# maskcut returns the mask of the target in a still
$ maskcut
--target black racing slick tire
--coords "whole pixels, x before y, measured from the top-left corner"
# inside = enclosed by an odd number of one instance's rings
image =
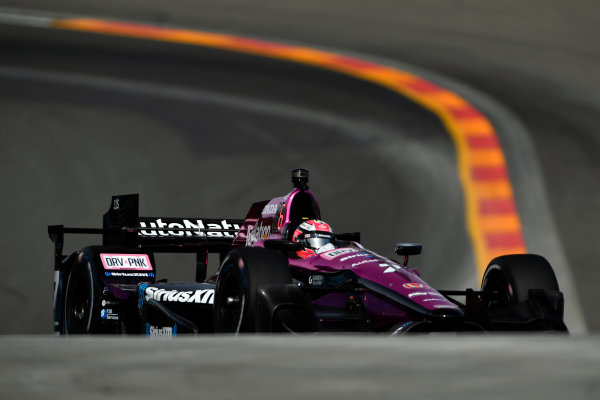
[[[231,251],[224,260],[219,271],[215,293],[214,314],[215,332],[222,333],[256,332],[258,327],[257,320],[257,293],[260,288],[270,285],[283,285],[291,283],[291,276],[288,261],[280,252],[259,248],[239,248]]]
[[[528,300],[529,290],[544,290],[548,292],[559,291],[557,279],[551,266],[544,257],[532,254],[520,254],[518,255],[509,255],[498,257],[491,261],[486,270],[483,277],[481,289],[489,300],[487,308],[499,308],[517,304]]]
[[[482,281],[482,289],[486,314],[493,328],[499,330],[513,330],[569,332],[563,320],[564,314],[564,301],[554,271],[546,259],[538,255],[525,254],[498,257],[491,262],[485,272]]]
[[[116,321],[107,321],[104,314],[108,311],[102,307],[102,293],[104,286],[98,277],[92,265],[92,261],[85,252],[79,254],[77,262],[74,265],[69,276],[65,295],[64,312],[64,332],[67,334],[97,334],[120,333],[120,324]]]

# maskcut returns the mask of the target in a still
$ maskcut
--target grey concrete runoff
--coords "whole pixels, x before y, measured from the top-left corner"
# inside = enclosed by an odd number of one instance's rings
[[[163,339],[96,337],[0,336],[0,398],[41,399],[186,399],[305,399],[430,399],[434,398],[455,399],[600,399],[600,336],[528,336],[518,335],[385,337],[353,335],[313,336],[273,336],[215,336]]]

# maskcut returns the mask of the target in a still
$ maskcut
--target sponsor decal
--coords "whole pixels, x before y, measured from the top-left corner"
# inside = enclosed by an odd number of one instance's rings
[[[454,309],[459,307],[454,305],[448,304],[441,304],[439,305],[434,305],[433,307],[436,309],[449,308],[451,308]]]
[[[278,206],[278,204],[267,204],[262,211],[262,213],[261,213],[263,216],[268,215],[273,215],[277,212]]]
[[[270,234],[271,226],[262,225],[262,221],[253,228],[249,226],[248,227],[246,239],[246,246],[251,246],[255,243],[260,240],[266,240]]]
[[[383,273],[385,273],[384,274],[402,270],[402,268],[401,266],[394,263],[388,262],[390,263],[381,263],[380,262],[379,267],[384,268],[386,268]]]
[[[150,285],[146,283],[143,283],[138,285],[138,302],[139,308],[141,311],[144,303],[144,295],[145,289]]]
[[[408,321],[401,325],[399,329],[397,330],[400,330],[409,326],[413,324],[415,322],[411,321]]]
[[[156,277],[154,273],[150,273],[130,272],[110,272],[106,271],[105,274],[108,277],[112,276],[115,277],[144,277],[148,278],[148,277],[152,278]]]
[[[145,288],[145,298],[147,302],[150,298],[156,301],[167,302],[193,303],[206,304],[213,304],[215,289],[202,289],[191,291],[167,290],[150,286]]]
[[[309,220],[301,223],[298,227],[299,230],[304,232],[308,231],[309,232],[314,232],[319,231],[324,232],[333,233],[332,229],[326,222],[319,220],[313,219],[315,220]]]
[[[394,330],[394,331],[392,334],[392,336],[396,336],[404,333],[404,332],[408,332],[411,327],[418,324],[418,322],[413,321],[410,321],[403,323],[401,326]]]
[[[440,301],[446,301],[445,297],[442,295],[438,293],[434,292],[415,292],[408,294],[409,299],[415,297],[428,296],[428,298],[424,299],[419,300],[423,302]],[[436,297],[434,298],[430,297],[432,296]]]
[[[101,253],[100,258],[105,270],[152,270],[152,266],[148,254],[115,254]]]
[[[106,320],[119,320],[119,316],[118,313],[114,313],[112,309],[102,309],[101,312],[101,319]]]
[[[146,331],[148,337],[154,338],[165,337],[169,338],[176,336],[177,328],[177,324],[172,327],[158,327],[151,325],[147,324]]]
[[[436,292],[428,292],[428,295],[431,296],[435,296],[440,297],[444,299],[446,298],[441,294]]]
[[[323,285],[324,277],[321,275],[313,275],[309,277],[308,282],[310,285],[315,286],[321,286]]]
[[[370,258],[374,257],[372,254],[364,252],[360,252],[360,253],[347,256],[340,259],[339,261],[343,262],[357,257],[365,257]]]
[[[368,260],[363,260],[352,264],[351,267],[353,268],[358,266],[361,265],[368,263],[378,262],[378,260],[372,259],[366,259]]]
[[[163,221],[162,218],[158,218],[154,221],[139,221],[140,228],[151,228],[138,230],[138,236],[151,237],[169,237],[173,236],[202,237],[227,237],[232,238],[235,236],[230,232],[220,232],[220,230],[234,230],[238,231],[241,227],[237,224],[233,224],[224,219],[217,223],[206,223],[201,219],[192,220],[188,219],[182,219],[177,222],[172,222],[168,223]],[[195,229],[196,231],[184,230],[182,229]]]
[[[340,256],[344,254],[357,252],[357,250],[352,248],[341,248],[322,253],[321,256],[322,257],[326,259],[331,260]]]
[[[101,303],[103,307],[114,305],[118,305],[118,302],[116,301],[104,300],[103,299]]]
[[[427,289],[431,288],[427,285],[419,283],[407,283],[403,284],[403,287],[409,289]]]

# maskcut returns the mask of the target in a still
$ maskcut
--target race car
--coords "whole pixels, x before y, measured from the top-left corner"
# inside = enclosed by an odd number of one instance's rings
[[[395,250],[401,261],[384,257],[361,246],[359,233],[337,233],[323,220],[315,197],[308,187],[308,170],[298,169],[292,171],[293,190],[285,196],[253,203],[244,219],[139,217],[139,195],[114,196],[101,228],[70,228],[60,225],[48,226],[48,232],[55,245],[54,327],[55,334],[145,334],[149,336],[173,336],[184,333],[302,332],[379,332],[392,335],[409,333],[479,331],[568,331],[563,319],[564,301],[551,265],[541,256],[530,254],[507,255],[492,259],[484,274],[480,290],[436,290],[424,281],[417,270],[408,266],[409,257],[421,254],[422,246],[416,243],[396,243]],[[196,282],[174,283],[156,279],[158,269],[153,255],[158,252],[196,253]],[[66,256],[62,254],[65,234],[102,234],[102,244],[90,246]],[[208,253],[218,253],[220,265],[216,273],[207,278]]]

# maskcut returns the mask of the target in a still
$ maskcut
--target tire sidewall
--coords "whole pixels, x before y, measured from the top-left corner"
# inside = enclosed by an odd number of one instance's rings
[[[248,331],[248,324],[244,317],[247,315],[249,307],[246,301],[246,297],[248,293],[248,289],[242,274],[242,269],[238,264],[242,260],[230,253],[224,261],[220,270],[215,291],[215,302],[214,306],[215,310],[215,328],[217,332],[226,333],[226,332],[233,333]],[[236,290],[240,297],[241,318],[237,322],[235,329],[223,328],[225,325],[224,311],[226,307],[227,295],[223,292],[231,290]]]
[[[228,332],[252,332],[256,331],[257,292],[259,288],[266,285],[291,283],[291,277],[287,259],[279,252],[256,247],[257,248],[241,248],[232,250],[225,259],[219,272],[215,293],[215,329],[219,332],[223,332],[223,316],[222,311],[227,299],[224,292],[233,281],[237,282],[237,289],[240,296],[241,310],[241,319],[237,321],[237,327],[233,330],[224,330]]]
[[[488,292],[492,282],[502,282],[506,287],[509,297],[509,304],[517,304],[527,300],[529,295],[529,291],[533,289],[542,289],[548,291],[559,291],[557,280],[552,268],[545,258],[541,256],[532,254],[522,254],[518,255],[509,255],[498,257],[491,261],[486,270],[482,279],[481,291]]]
[[[120,316],[118,320],[107,320],[103,319],[102,312],[108,314],[111,310],[103,306],[103,298],[115,303],[112,307],[119,314],[120,305],[117,304],[119,301],[108,294],[109,297],[104,296],[103,293],[105,286],[98,274],[97,268],[94,264],[94,252],[87,249],[79,253],[78,257],[71,270],[67,282],[63,313],[63,320],[64,332],[67,334],[117,334],[122,332]],[[77,296],[89,296],[89,303],[85,308],[86,316],[85,321],[81,326],[73,325],[72,313],[73,302],[82,302]],[[86,287],[77,287],[84,282]]]
[[[86,333],[93,333],[97,328],[94,322],[94,315],[99,314],[100,310],[97,310],[98,297],[97,294],[97,285],[92,266],[90,261],[85,253],[81,253],[78,262],[74,265],[69,277],[65,296],[64,313],[64,321],[65,333],[69,334]],[[71,310],[73,303],[82,300],[74,298],[80,293],[80,290],[86,290],[89,297],[89,303],[85,310],[87,317],[84,322],[82,331],[73,325]],[[77,286],[81,284],[83,278],[88,281],[85,289]]]

